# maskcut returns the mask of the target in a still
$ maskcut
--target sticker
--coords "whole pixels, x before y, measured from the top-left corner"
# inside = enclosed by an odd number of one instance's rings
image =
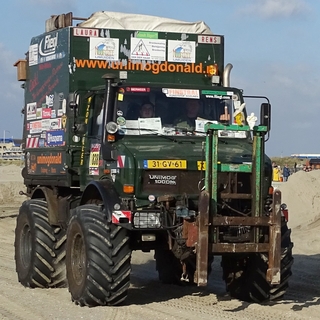
[[[39,139],[39,146],[40,148],[45,146],[45,139]]]
[[[131,223],[131,211],[126,211],[120,210],[122,211],[113,211],[112,214],[112,223],[120,223],[120,220],[123,219],[129,223]]]
[[[123,112],[121,110],[117,110],[117,115],[120,116],[118,117],[123,116]]]
[[[64,109],[58,109],[57,116],[60,117],[65,113],[63,110]]]
[[[47,107],[52,108],[54,104],[54,96],[53,94],[51,95],[46,96],[46,103]]]
[[[91,144],[89,160],[89,174],[92,175],[98,175],[99,173],[99,169],[100,149],[101,145],[99,144]]]
[[[99,31],[98,29],[82,28],[73,28],[73,34],[74,36],[87,37],[99,37]]]
[[[166,40],[164,39],[149,39],[131,38],[131,60],[149,60],[162,61],[166,61]]]
[[[123,155],[119,156],[118,155],[117,162],[117,168],[124,168],[125,164],[125,156]]]
[[[226,100],[232,98],[228,96],[216,95],[205,95],[206,98],[214,99],[218,99],[223,100],[221,99]]]
[[[62,130],[59,130],[55,131],[47,132],[46,137],[46,146],[63,146],[65,145],[64,136],[64,131]]]
[[[31,103],[28,103],[27,106],[27,120],[35,120],[37,117],[37,103],[35,102]]]
[[[195,63],[195,42],[193,41],[170,40],[168,40],[168,41],[168,62],[178,62],[191,63]]]
[[[100,60],[115,61],[119,60],[119,39],[113,38],[90,38],[89,51],[89,59]]]
[[[54,130],[61,129],[61,119],[59,118],[57,119],[51,119],[50,122],[50,130]]]
[[[99,169],[97,168],[89,168],[89,175],[99,175]]]
[[[158,32],[152,31],[138,31],[136,34],[136,38],[153,39],[158,39]]]
[[[37,108],[36,113],[36,119],[42,119],[42,108]]]
[[[42,126],[42,121],[40,120],[41,121],[36,121],[30,122],[30,134],[42,133],[41,132],[43,131]]]
[[[188,98],[199,99],[200,97],[199,90],[185,89],[177,89],[163,88],[162,91],[167,97],[178,98]]]
[[[197,166],[198,170],[206,170],[206,162],[204,161],[197,161]]]
[[[202,90],[201,93],[205,95],[217,95],[228,96],[232,96],[233,98],[234,93],[229,91],[224,91],[208,90]]]
[[[61,118],[62,124],[62,128],[65,129],[66,128],[67,116],[64,114]]]
[[[26,139],[26,148],[38,148],[39,146],[39,137],[30,137]]]
[[[220,36],[206,35],[198,35],[198,43],[207,44],[221,44],[221,38]]]
[[[119,93],[118,96],[118,101],[123,101],[123,97],[124,97],[122,93]]]
[[[29,46],[29,66],[37,65],[38,63],[38,44],[34,44]]]
[[[51,118],[52,110],[53,109],[47,108],[43,108],[42,111],[42,119],[49,119]]]
[[[126,121],[124,117],[118,117],[117,120],[117,124],[121,126],[124,126],[126,123]]]

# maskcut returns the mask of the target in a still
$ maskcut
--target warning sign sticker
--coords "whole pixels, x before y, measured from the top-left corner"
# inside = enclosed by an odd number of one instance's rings
[[[147,39],[135,38],[131,38],[131,60],[137,59],[142,60],[146,60],[165,61],[166,59],[166,40],[162,39]]]

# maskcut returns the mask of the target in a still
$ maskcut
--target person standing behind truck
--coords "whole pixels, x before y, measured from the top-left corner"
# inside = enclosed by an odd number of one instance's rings
[[[287,164],[286,163],[283,169],[283,181],[285,182],[287,181],[289,176],[290,176],[290,169],[289,169]]]
[[[277,166],[275,162],[272,163],[273,173],[273,181],[279,182],[280,180],[280,170],[278,166]]]

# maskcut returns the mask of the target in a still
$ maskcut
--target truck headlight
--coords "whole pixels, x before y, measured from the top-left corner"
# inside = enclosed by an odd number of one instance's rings
[[[160,216],[160,212],[137,212],[134,214],[133,223],[135,228],[159,228],[161,227]]]

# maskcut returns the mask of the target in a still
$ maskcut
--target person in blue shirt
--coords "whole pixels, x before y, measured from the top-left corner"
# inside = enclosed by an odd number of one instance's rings
[[[290,176],[290,169],[289,169],[287,164],[286,163],[283,169],[283,181],[285,182],[287,181],[289,176]]]

